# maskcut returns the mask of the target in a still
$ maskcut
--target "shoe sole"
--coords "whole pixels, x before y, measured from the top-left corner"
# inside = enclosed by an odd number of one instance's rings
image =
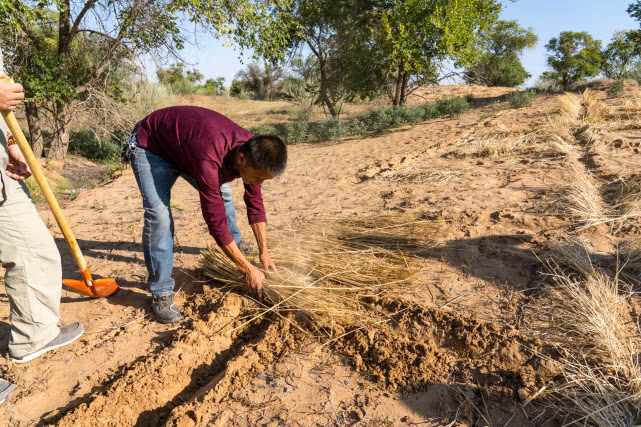
[[[50,347],[46,347],[33,353],[23,357],[19,359],[14,359],[10,355],[9,360],[15,363],[20,364],[25,363],[31,361],[40,356],[52,350],[71,344],[84,335],[84,329],[83,332],[76,337],[66,342],[61,343]]]
[[[4,399],[0,400],[0,405],[9,400],[15,396],[18,390],[18,388],[14,386],[13,390],[6,396],[5,397]]]
[[[182,319],[182,315],[181,317],[175,320],[163,320],[156,317],[155,319],[158,323],[165,324],[179,323]]]

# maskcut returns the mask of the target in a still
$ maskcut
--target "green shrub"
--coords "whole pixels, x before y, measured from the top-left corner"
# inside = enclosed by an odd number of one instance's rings
[[[362,122],[364,126],[367,131],[371,131],[378,132],[387,129],[391,126],[392,122],[389,112],[392,109],[385,108],[379,109],[371,110],[367,112],[360,116]]]
[[[357,117],[346,120],[345,125],[346,132],[347,136],[363,134],[366,130],[364,123]]]
[[[436,118],[440,116],[439,110],[436,104],[425,104],[420,107],[422,109],[423,113],[423,120],[427,120]]]
[[[535,93],[531,91],[514,91],[507,95],[506,98],[510,104],[514,108],[518,108],[527,107],[531,105],[533,100],[535,97]]]
[[[621,79],[617,79],[608,89],[607,93],[610,98],[618,97],[624,93],[624,81]]]
[[[259,125],[249,128],[248,130],[255,135],[264,134],[276,134],[276,130],[274,126],[273,125],[265,124],[259,124]]]
[[[317,142],[338,139],[347,136],[359,135],[366,132],[378,132],[407,124],[417,124],[430,119],[445,116],[453,117],[458,116],[471,108],[464,98],[443,98],[436,103],[416,106],[390,107],[370,110],[357,116],[342,120],[335,118],[323,121],[310,122],[301,114],[295,122],[268,125],[264,124],[252,127],[250,131],[255,134],[273,134],[279,136],[286,143],[291,144],[301,142]]]
[[[80,155],[90,160],[105,161],[111,161],[119,159],[121,147],[118,141],[119,135],[112,140],[99,140],[93,132],[86,130],[81,131],[76,131],[71,133],[68,151],[73,154]]]
[[[424,109],[420,106],[410,106],[400,109],[399,113],[401,117],[404,124],[418,124],[424,121]]]
[[[334,141],[340,138],[349,134],[349,128],[344,125],[341,120],[336,118],[333,118],[326,121],[321,122],[319,127],[317,135],[320,141],[326,140],[330,140]]]
[[[287,124],[287,135],[286,139],[287,143],[294,143],[303,142],[307,139],[309,122],[305,120],[299,120]]]
[[[440,116],[457,117],[468,110],[470,109],[469,105],[464,98],[456,97],[452,98],[448,98],[444,97],[437,101],[436,108]]]

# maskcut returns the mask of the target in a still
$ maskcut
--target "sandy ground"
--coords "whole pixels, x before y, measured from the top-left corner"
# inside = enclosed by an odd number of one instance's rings
[[[557,206],[568,181],[568,158],[523,152],[494,157],[480,156],[472,137],[506,128],[541,129],[558,110],[557,96],[538,97],[529,108],[509,109],[507,104],[495,102],[497,89],[476,93],[469,87],[455,90],[489,98],[489,103],[457,118],[448,118],[333,143],[290,146],[288,172],[263,186],[271,233],[318,214],[351,214],[365,217],[387,213],[410,213],[433,221],[437,246],[425,254],[418,279],[404,294],[373,301],[393,319],[380,327],[360,330],[330,343],[309,337],[278,318],[267,317],[242,326],[254,306],[241,292],[229,292],[204,278],[200,271],[200,250],[212,242],[200,213],[198,194],[181,179],[173,189],[173,212],[176,223],[175,271],[177,299],[185,318],[179,325],[165,326],[152,321],[141,243],[143,213],[139,194],[130,169],[106,185],[83,192],[64,209],[94,273],[116,277],[122,289],[118,296],[94,300],[63,290],[61,323],[83,321],[87,332],[78,342],[23,366],[0,358],[0,373],[20,386],[18,396],[0,407],[0,425],[108,425],[112,426],[275,425],[325,426],[330,425],[555,425],[552,415],[541,416],[534,404],[523,406],[523,398],[557,373],[534,355],[546,345],[527,330],[527,318],[536,307],[537,291],[544,284],[536,254],[573,225]],[[626,175],[638,159],[639,130],[627,129],[610,136],[624,141],[606,155],[591,156],[585,167],[596,173]],[[63,257],[64,277],[76,277],[75,266],[49,212],[42,210],[42,217],[56,238]],[[7,296],[0,292],[0,349],[6,349],[9,327]],[[233,183],[240,229],[249,237],[240,183]],[[607,241],[599,247],[601,228],[584,231],[582,235],[594,237],[598,250],[607,250]],[[576,140],[571,158],[583,158],[585,148]],[[639,227],[631,227],[626,233],[636,237]]]

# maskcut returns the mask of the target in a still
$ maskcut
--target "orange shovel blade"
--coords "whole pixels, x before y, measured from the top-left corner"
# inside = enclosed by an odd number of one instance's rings
[[[84,280],[76,280],[66,279],[62,281],[64,285],[77,292],[92,297],[106,297],[114,294],[120,290],[114,278],[100,278],[92,281],[93,285],[94,286],[88,287]]]

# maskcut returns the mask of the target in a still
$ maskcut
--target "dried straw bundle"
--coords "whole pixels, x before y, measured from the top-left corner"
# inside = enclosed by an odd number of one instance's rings
[[[638,329],[630,328],[627,301],[628,296],[620,294],[618,277],[610,278],[596,271],[582,280],[576,280],[559,271],[554,271],[553,276],[557,286],[550,290],[550,304],[540,313],[545,313],[550,326],[546,339],[549,343],[557,345],[562,356],[560,362],[563,366],[562,381],[553,381],[548,388],[554,407],[572,418],[569,424],[610,427],[628,425],[636,425],[641,418],[641,361],[637,350],[640,338]]]
[[[275,240],[279,243],[270,253],[279,270],[277,274],[269,273],[263,283],[263,296],[270,306],[260,309],[263,314],[269,311],[295,311],[315,329],[330,334],[340,332],[346,327],[374,323],[381,320],[379,315],[361,302],[362,297],[377,295],[408,284],[415,270],[413,261],[430,241],[424,238],[433,233],[435,227],[428,221],[417,221],[416,218],[383,216],[374,218],[336,218],[320,217],[280,233]],[[209,277],[236,287],[245,287],[241,273],[219,248],[213,247],[203,252],[204,257],[203,264],[205,274]]]

